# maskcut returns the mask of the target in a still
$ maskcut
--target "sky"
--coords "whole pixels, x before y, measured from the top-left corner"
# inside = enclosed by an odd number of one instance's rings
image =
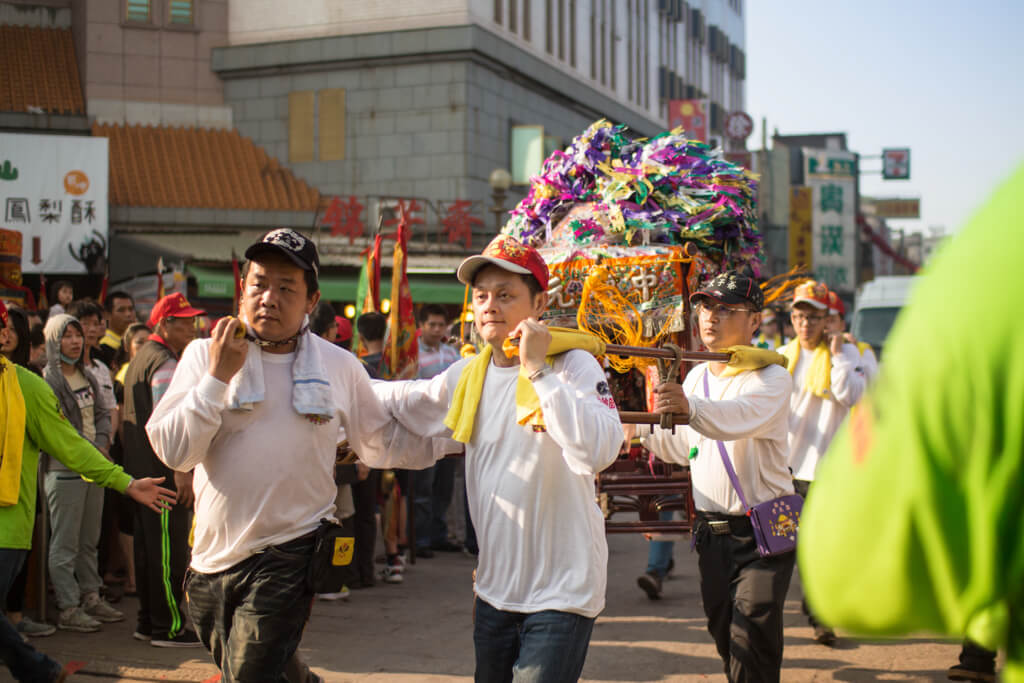
[[[921,198],[921,220],[889,221],[889,226],[927,234],[933,225],[954,233],[1024,159],[1024,57],[1020,28],[1024,23],[1024,3],[1017,0],[978,0],[969,3],[937,0],[746,0],[747,110],[756,123],[747,148],[761,148],[761,117],[766,118],[769,141],[776,128],[780,134],[846,132],[849,149],[863,155],[879,155],[884,147],[911,147],[911,180],[881,180],[881,160],[863,159],[860,168],[880,171],[861,175],[861,194],[871,196]]]

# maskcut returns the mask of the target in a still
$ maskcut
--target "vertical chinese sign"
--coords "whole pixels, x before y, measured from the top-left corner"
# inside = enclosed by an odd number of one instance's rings
[[[814,276],[836,292],[852,294],[856,286],[856,186],[857,168],[856,157],[853,153],[842,151],[803,149],[805,185],[811,189],[812,255]]]
[[[805,266],[813,270],[814,262],[812,251],[813,237],[812,212],[812,192],[810,187],[803,186],[791,188],[789,219],[789,256],[788,265],[791,269],[800,266]]]
[[[102,137],[57,136],[0,133],[0,209],[3,213],[1,227],[22,233],[22,271],[28,273],[86,273],[98,255],[105,254],[108,242],[108,139]]]

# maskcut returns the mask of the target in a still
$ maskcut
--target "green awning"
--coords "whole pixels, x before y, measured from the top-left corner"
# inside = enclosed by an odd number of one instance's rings
[[[415,303],[463,304],[465,287],[453,277],[442,275],[434,277],[423,275],[410,275],[409,280],[412,296]],[[190,265],[186,268],[197,280],[199,298],[224,299],[231,299],[234,295],[232,270]],[[323,298],[333,303],[346,303],[355,301],[358,280],[357,276],[324,274],[319,282]],[[390,296],[391,284],[389,277],[382,277],[381,296],[386,299]]]

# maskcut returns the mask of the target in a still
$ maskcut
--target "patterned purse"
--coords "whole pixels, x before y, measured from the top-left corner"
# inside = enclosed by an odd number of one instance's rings
[[[804,499],[796,494],[786,495],[751,507],[747,501],[724,444],[720,441],[716,441],[723,462],[731,482],[751,520],[755,539],[759,554],[763,557],[769,557],[793,551],[796,546],[799,524]],[[702,378],[706,398],[710,400],[707,370]]]

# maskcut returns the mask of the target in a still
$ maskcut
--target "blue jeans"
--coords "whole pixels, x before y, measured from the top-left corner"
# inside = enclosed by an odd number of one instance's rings
[[[663,579],[667,575],[672,558],[675,542],[673,541],[651,540],[649,547],[649,551],[648,564],[646,569],[646,573],[651,574]],[[662,510],[659,514],[659,519],[663,521],[669,521],[673,518],[674,511],[670,510]]]
[[[581,675],[595,619],[565,612],[549,610],[529,614],[500,611],[477,597],[475,601],[474,638],[476,662],[475,683],[567,683],[577,681]]]
[[[23,640],[21,635],[0,609],[0,658],[9,669],[13,677],[19,681],[37,683],[50,683],[61,673],[61,666],[56,662],[34,648]],[[6,597],[28,554],[28,550],[0,548],[0,604],[6,604]]]
[[[312,605],[313,593],[307,581],[314,540],[308,535],[267,549],[217,574],[204,574],[188,570],[185,586],[189,609],[198,636],[222,673],[222,683],[267,681],[276,683],[281,680],[299,644]]]
[[[428,468],[414,472],[413,499],[415,506],[415,543],[417,548],[427,548],[445,544],[448,540],[448,531],[446,513],[452,499],[454,487],[455,461],[444,457]]]

